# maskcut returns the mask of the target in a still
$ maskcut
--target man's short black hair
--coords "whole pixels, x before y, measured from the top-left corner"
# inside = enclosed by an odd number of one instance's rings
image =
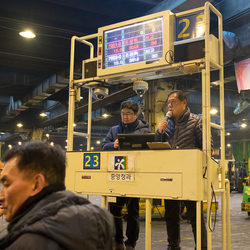
[[[64,184],[65,176],[65,170],[66,166],[65,153],[59,146],[52,146],[47,143],[38,141],[31,141],[23,144],[14,146],[13,148],[7,151],[3,158],[3,162],[6,162],[15,157],[17,157],[17,166],[20,172],[24,171],[27,175],[26,176],[27,178],[38,173],[44,174],[45,181],[49,184],[60,183]]]
[[[187,100],[186,93],[184,91],[180,90],[175,90],[171,91],[168,95],[168,99],[170,96],[171,95],[176,93],[179,100],[182,101]]]
[[[120,107],[120,111],[121,110],[125,108],[133,110],[134,113],[136,114],[138,112],[139,108],[138,104],[134,101],[132,100],[129,100],[122,102]]]

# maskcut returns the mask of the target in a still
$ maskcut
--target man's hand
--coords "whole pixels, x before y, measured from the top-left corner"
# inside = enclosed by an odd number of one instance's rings
[[[168,121],[162,120],[159,124],[158,128],[159,128],[160,133],[165,133],[166,127],[167,129]]]
[[[117,138],[114,143],[114,147],[116,150],[119,146],[119,143]]]

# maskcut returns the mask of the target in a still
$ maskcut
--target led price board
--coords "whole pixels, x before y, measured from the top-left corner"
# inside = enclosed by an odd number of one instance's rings
[[[157,60],[161,58],[163,53],[162,49],[163,45],[163,18],[157,18],[152,20],[141,22],[123,27],[107,31],[104,32],[104,38],[103,67],[106,68],[114,67],[118,66],[147,61]]]
[[[108,75],[123,73],[133,71],[137,71],[169,64],[166,55],[169,50],[173,50],[174,30],[174,15],[169,10],[134,19],[100,28],[98,30],[98,54],[97,58],[98,62],[97,75],[100,77]]]

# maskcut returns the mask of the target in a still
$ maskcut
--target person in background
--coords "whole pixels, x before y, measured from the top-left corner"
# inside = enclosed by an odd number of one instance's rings
[[[125,242],[126,250],[130,250],[134,249],[139,235],[139,198],[117,197],[117,203],[110,203],[110,211],[113,215],[115,219],[116,234],[115,236],[116,246],[116,250],[124,250],[122,212],[123,205],[126,204],[128,213],[126,234],[127,238]],[[128,133],[142,134],[145,133],[151,133],[148,127],[148,123],[143,120],[138,119],[139,114],[138,110],[139,110],[138,104],[132,100],[128,100],[121,103],[120,109],[121,113],[121,120],[120,124],[111,128],[102,143],[102,150],[119,150],[119,144],[117,134]]]
[[[2,187],[0,191],[0,201],[3,205],[5,220],[9,223],[7,228],[8,234],[0,239],[0,249],[16,250],[21,249],[46,249],[55,250],[64,249],[77,250],[81,249],[92,250],[107,250],[114,249],[114,239],[115,229],[113,216],[106,210],[100,207],[90,203],[87,199],[76,195],[70,191],[66,191],[64,186],[66,162],[65,159],[65,154],[58,146],[51,146],[45,143],[32,141],[26,143],[21,146],[17,145],[7,152],[3,158],[5,165],[1,177]]]
[[[185,92],[178,90],[171,91],[168,96],[168,110],[172,112],[170,119],[161,121],[156,132],[156,141],[168,141],[172,149],[190,149],[195,148],[202,149],[202,118],[191,113],[189,107],[187,107],[187,100]],[[180,217],[181,203],[177,200],[165,200],[165,216],[168,238],[168,249],[175,250],[180,250]],[[190,219],[195,241],[196,242],[196,201],[183,201],[187,209],[187,214]],[[201,249],[207,249],[207,236],[205,223],[203,215],[203,209],[201,209]]]

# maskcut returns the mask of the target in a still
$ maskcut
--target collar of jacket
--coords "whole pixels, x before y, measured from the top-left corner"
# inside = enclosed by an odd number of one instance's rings
[[[9,233],[12,228],[17,222],[20,218],[22,218],[24,214],[25,214],[33,208],[36,204],[38,202],[44,198],[46,196],[54,192],[65,190],[65,185],[61,183],[54,183],[56,184],[52,184],[43,188],[41,192],[40,192],[36,195],[28,198],[20,207],[17,211],[12,220],[9,224],[7,228]]]
[[[128,133],[133,132],[135,131],[139,123],[139,121],[137,118],[135,122],[126,124],[122,122],[122,129],[124,133]]]
[[[183,122],[187,119],[188,119],[188,118],[190,114],[190,110],[188,106],[186,106],[186,108],[184,112],[178,119],[174,119],[175,124],[179,124]]]

